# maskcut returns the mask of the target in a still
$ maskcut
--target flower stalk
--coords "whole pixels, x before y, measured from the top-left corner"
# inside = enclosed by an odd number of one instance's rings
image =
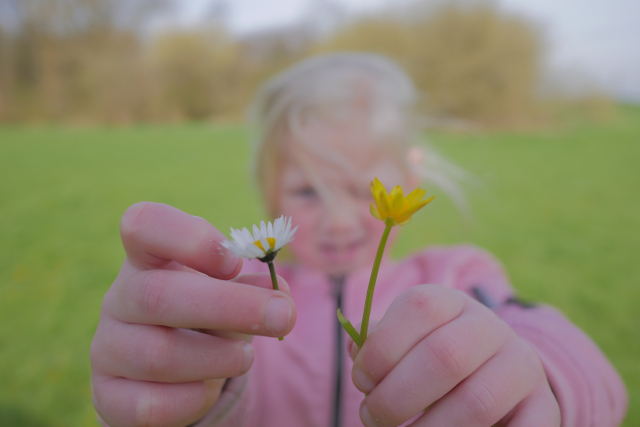
[[[361,348],[367,337],[374,291],[380,265],[384,251],[391,229],[396,225],[402,226],[407,224],[415,213],[427,204],[432,201],[434,197],[421,201],[427,190],[416,189],[404,198],[402,187],[396,186],[389,194],[376,177],[371,183],[371,192],[374,201],[370,205],[371,215],[385,223],[385,228],[376,255],[371,274],[366,296],[360,333],[355,329],[348,319],[346,319],[338,307],[337,313],[338,319],[345,330],[353,340],[356,345]]]
[[[273,288],[275,290],[279,290],[278,285],[277,278],[274,267],[273,262],[268,262],[268,265],[271,277]]]
[[[272,283],[274,290],[279,290],[275,268],[273,262],[281,248],[292,240],[297,228],[291,229],[291,218],[286,218],[282,216],[272,223],[261,221],[259,229],[255,224],[253,227],[253,236],[245,227],[241,230],[231,228],[231,238],[234,240],[223,241],[222,245],[233,252],[236,256],[249,259],[256,259],[268,265]],[[277,338],[282,341],[283,337]]]
[[[361,327],[360,336],[361,343],[364,343],[367,337],[373,296],[379,268],[388,237],[393,226],[391,225],[386,225],[378,249],[374,263],[367,291]]]
[[[275,290],[279,290],[278,286],[277,277],[275,271],[274,264],[273,266],[273,261],[268,261],[270,262],[267,262],[269,269],[271,277],[273,288]],[[284,337],[278,337],[278,341],[283,341]]]

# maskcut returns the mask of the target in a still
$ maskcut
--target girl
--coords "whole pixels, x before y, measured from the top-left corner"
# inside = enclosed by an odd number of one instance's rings
[[[617,373],[591,340],[553,308],[519,304],[501,266],[492,256],[472,246],[432,247],[399,262],[382,261],[373,302],[372,319],[378,319],[361,349],[352,344],[336,320],[337,306],[350,319],[360,319],[370,271],[384,224],[369,214],[369,181],[376,176],[389,188],[398,184],[411,191],[422,177],[440,186],[459,202],[463,202],[454,180],[457,170],[430,152],[412,146],[416,134],[410,115],[415,92],[405,73],[386,58],[364,54],[334,54],[305,60],[266,84],[253,109],[258,131],[254,169],[267,210],[272,216],[289,215],[299,228],[290,247],[296,263],[278,265],[280,291],[274,291],[265,266],[257,261],[243,262],[221,246],[224,235],[204,220],[162,204],[139,203],[127,209],[121,221],[121,236],[127,256],[120,273],[104,298],[100,321],[91,349],[94,403],[104,425],[115,426],[400,426],[470,426],[603,427],[620,425],[626,410],[627,394]],[[286,336],[282,343],[272,337]]]

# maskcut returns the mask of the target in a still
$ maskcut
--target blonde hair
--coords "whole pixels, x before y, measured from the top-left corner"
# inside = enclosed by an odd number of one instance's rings
[[[466,213],[467,208],[465,197],[459,185],[467,176],[466,172],[443,158],[420,136],[413,110],[417,95],[412,81],[400,67],[389,59],[376,54],[362,53],[334,53],[316,56],[298,63],[269,80],[259,92],[250,111],[250,120],[256,133],[254,140],[252,166],[255,181],[261,193],[268,213],[275,217],[277,213],[277,195],[280,165],[282,161],[282,142],[286,132],[312,152],[349,170],[349,161],[328,149],[314,135],[314,131],[329,121],[349,126],[356,123],[366,128],[372,141],[379,149],[387,150],[405,171],[439,187]]]

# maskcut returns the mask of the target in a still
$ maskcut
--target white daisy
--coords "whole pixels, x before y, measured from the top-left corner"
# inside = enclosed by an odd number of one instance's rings
[[[232,228],[230,233],[232,240],[223,241],[222,244],[225,248],[229,249],[238,257],[251,259],[254,258],[262,259],[270,255],[273,255],[285,245],[291,241],[298,227],[291,229],[291,217],[287,218],[280,216],[273,223],[261,221],[260,228],[253,224],[253,236],[246,227],[241,230]]]

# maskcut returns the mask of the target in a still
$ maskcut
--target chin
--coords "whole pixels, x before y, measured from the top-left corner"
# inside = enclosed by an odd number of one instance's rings
[[[336,259],[329,261],[325,261],[321,269],[329,276],[337,276],[348,275],[361,267],[366,264],[358,257],[355,259],[351,258],[347,259]]]

